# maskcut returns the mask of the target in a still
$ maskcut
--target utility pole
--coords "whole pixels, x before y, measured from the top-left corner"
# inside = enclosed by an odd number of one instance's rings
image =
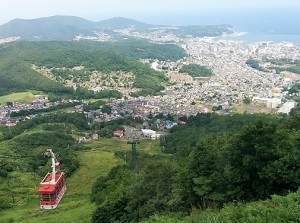
[[[132,146],[131,154],[131,158],[130,169],[133,170],[136,168],[137,162],[137,152],[136,148],[137,144],[139,144],[141,143],[137,140],[139,139],[131,139],[133,140],[129,140],[127,143],[127,144],[131,144]]]

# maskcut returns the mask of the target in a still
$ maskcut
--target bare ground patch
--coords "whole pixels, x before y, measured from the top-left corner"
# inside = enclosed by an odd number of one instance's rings
[[[249,104],[238,104],[240,105],[235,105],[233,109],[235,112],[240,113],[244,113],[244,112],[256,114],[254,113],[269,113],[273,114],[278,110],[276,109],[269,108],[256,106]]]
[[[166,74],[167,76],[170,80],[170,82],[181,83],[193,83],[193,78],[189,75],[183,73],[173,72],[169,72]]]

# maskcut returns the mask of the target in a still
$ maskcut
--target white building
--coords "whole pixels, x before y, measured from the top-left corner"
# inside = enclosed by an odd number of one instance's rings
[[[156,131],[149,129],[141,129],[143,136],[147,137],[151,137],[152,135],[156,135]]]
[[[290,102],[286,102],[281,106],[283,107],[280,107],[277,113],[289,114],[289,113],[293,107],[294,108],[296,106],[296,102],[292,101]]]
[[[253,97],[252,99],[252,103],[258,105],[264,106],[268,108],[275,108],[281,104],[281,99],[277,98],[265,98],[257,97]]]

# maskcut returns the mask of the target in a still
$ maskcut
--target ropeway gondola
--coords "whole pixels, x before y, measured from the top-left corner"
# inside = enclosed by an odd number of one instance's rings
[[[64,195],[67,188],[66,185],[64,177],[65,177],[65,173],[59,170],[59,163],[51,149],[47,149],[47,155],[51,157],[52,165],[52,172],[49,172],[44,178],[41,182],[40,185],[38,192],[40,196],[40,208],[48,210],[56,208]]]

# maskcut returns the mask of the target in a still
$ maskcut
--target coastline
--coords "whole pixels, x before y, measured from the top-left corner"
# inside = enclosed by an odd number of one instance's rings
[[[230,34],[226,34],[219,37],[216,37],[217,40],[229,40],[238,41],[242,43],[243,45],[247,45],[252,43],[261,42],[283,43],[292,43],[292,44],[300,46],[300,35],[286,34],[258,33],[260,32],[254,33],[256,32],[248,32],[234,31],[234,33]]]

